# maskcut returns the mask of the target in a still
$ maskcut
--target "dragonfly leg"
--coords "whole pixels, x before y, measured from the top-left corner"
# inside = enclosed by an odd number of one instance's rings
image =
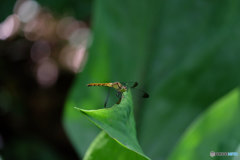
[[[119,99],[117,103],[117,104],[121,104],[120,103],[122,99],[122,92],[117,92],[117,95],[116,95]]]
[[[120,104],[120,103],[122,99],[123,98],[119,98],[118,102],[115,104]]]
[[[106,108],[109,97],[110,93],[110,88],[108,88],[107,95],[106,100],[105,98],[104,108]]]

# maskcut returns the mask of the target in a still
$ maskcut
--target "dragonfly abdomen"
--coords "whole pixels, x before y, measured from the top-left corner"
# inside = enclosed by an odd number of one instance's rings
[[[87,85],[88,87],[93,86],[101,86],[112,87],[112,83],[91,83]]]

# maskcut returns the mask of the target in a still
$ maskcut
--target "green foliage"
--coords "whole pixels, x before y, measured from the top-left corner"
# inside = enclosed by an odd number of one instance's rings
[[[1,0],[0,11],[0,22],[2,22],[5,18],[11,14],[12,14],[15,2],[17,1],[13,0]]]
[[[84,155],[91,142],[99,131],[81,115],[74,110],[73,107],[80,107],[83,109],[93,109],[100,108],[99,101],[102,97],[102,93],[91,91],[83,84],[83,79],[93,82],[120,81],[140,81],[150,93],[150,100],[136,104],[136,122],[140,145],[146,155],[153,159],[166,159],[170,156],[178,155],[177,149],[172,153],[185,131],[199,115],[203,115],[208,112],[208,108],[211,104],[234,88],[238,86],[240,78],[239,70],[240,66],[239,41],[240,41],[239,30],[240,22],[239,24],[240,1],[235,0],[225,1],[199,1],[179,0],[160,1],[156,0],[124,1],[115,0],[111,1],[103,0],[95,2],[93,28],[93,42],[90,49],[89,58],[86,67],[83,72],[78,75],[66,103],[64,118],[64,125],[72,142],[80,155]],[[230,120],[228,125],[233,127],[235,122]],[[191,141],[181,140],[180,145],[184,142],[188,144]],[[200,127],[199,129],[203,135],[204,127]],[[216,134],[217,139],[220,139],[222,135]],[[200,154],[205,154],[209,155],[210,150],[206,153],[200,152]],[[221,113],[226,108],[220,107]],[[203,145],[199,143],[199,149]],[[217,125],[211,123],[207,125]],[[216,148],[221,147],[217,144]]]
[[[236,89],[215,103],[204,113],[191,125],[183,136],[170,157],[169,160],[183,160],[181,159],[187,160],[193,159],[197,160],[208,159],[210,151],[221,152],[233,152],[233,151],[237,152],[237,148],[239,147],[240,137],[240,130],[239,125],[240,119],[239,115],[240,111],[239,100],[239,89]],[[232,156],[227,158],[232,160]],[[227,159],[225,156],[224,159]]]
[[[76,108],[88,117],[87,118],[109,135],[111,137],[101,135],[97,138],[92,146],[92,151],[95,156],[89,155],[87,159],[103,159],[112,158],[116,159],[116,158],[125,160],[129,156],[135,159],[148,159],[143,153],[141,148],[138,143],[136,136],[135,124],[133,112],[133,108],[132,97],[129,91],[124,93],[122,102],[118,106],[117,104],[109,108],[94,110],[87,110]],[[96,154],[95,148],[99,148],[98,144],[106,140],[107,141],[103,148],[112,148],[112,149],[109,149],[109,153]],[[112,152],[113,147],[116,148],[120,148],[119,144],[128,149],[136,153],[129,152],[124,149],[116,150],[119,152]],[[120,144],[110,141],[110,137],[119,143]],[[105,150],[101,147],[102,153]]]
[[[113,139],[106,134],[105,132],[101,132],[96,138],[91,145],[88,150],[83,160],[105,159],[103,160],[112,160],[113,158],[117,160],[124,160],[128,159],[135,160],[145,160],[146,158],[126,148],[118,143]]]
[[[44,0],[37,0],[40,4],[49,8],[51,8],[51,10],[57,13],[63,14],[67,14],[73,16],[82,20],[87,20],[89,19],[91,14],[92,0],[50,0],[52,1]]]

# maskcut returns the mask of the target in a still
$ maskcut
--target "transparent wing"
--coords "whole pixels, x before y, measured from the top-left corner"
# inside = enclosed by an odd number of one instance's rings
[[[119,82],[123,85],[128,87],[126,88],[132,88],[133,89],[134,87],[134,91],[135,89],[137,93],[138,92],[137,94],[141,96],[139,97],[145,98],[149,98],[149,94],[145,91],[141,89],[136,88],[138,86],[138,82]]]
[[[128,88],[134,88],[138,86],[138,82],[120,82],[120,83]]]

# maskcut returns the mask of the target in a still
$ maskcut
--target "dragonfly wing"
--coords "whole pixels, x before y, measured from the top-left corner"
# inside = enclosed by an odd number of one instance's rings
[[[111,88],[106,88],[109,90],[105,90],[108,92],[106,92],[106,96],[104,104],[105,109],[106,108],[111,107],[118,102],[121,96],[121,93],[120,95],[121,91],[119,94],[115,89]]]
[[[126,88],[134,88],[134,90],[138,90],[136,91],[140,93],[139,97],[145,98],[149,98],[149,94],[143,90],[135,87],[139,86],[138,85],[138,82],[122,82],[120,83],[124,85],[128,87]]]
[[[126,88],[134,88],[138,86],[138,82],[119,82],[123,85],[128,87]]]
[[[134,96],[137,98],[149,98],[149,94],[143,90],[142,89],[134,88],[132,91]]]
[[[149,98],[149,94],[143,91],[144,92],[142,96],[144,98]]]

